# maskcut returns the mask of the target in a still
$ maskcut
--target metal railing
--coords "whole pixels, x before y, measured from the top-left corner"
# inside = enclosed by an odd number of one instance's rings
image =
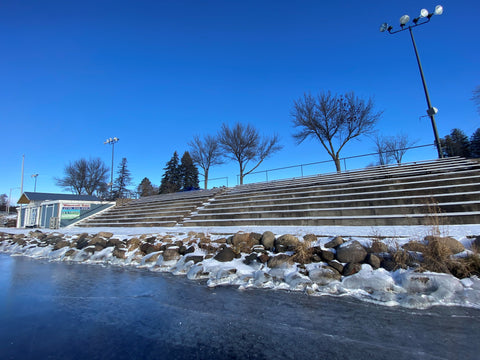
[[[330,163],[334,164],[335,163],[333,159],[329,159],[331,160],[326,160],[317,162],[301,164],[289,166],[278,168],[264,170],[253,172],[245,176],[244,179],[247,176],[255,175],[265,173],[265,181],[268,182],[269,180],[269,174],[276,171],[289,170],[299,168],[300,170],[300,176],[304,178],[304,171],[305,167],[313,166],[318,165]],[[379,156],[379,152],[374,152],[376,153],[371,153],[340,158],[340,162],[343,163],[344,171],[348,171],[347,168],[347,160],[362,158],[364,157]],[[418,148],[432,147],[436,144],[427,144],[425,145],[419,145],[401,149],[397,149],[394,151],[405,151]],[[237,174],[237,186],[240,182],[239,179],[240,175]],[[388,153],[393,151],[385,151]],[[318,174],[319,172],[315,173]],[[228,187],[228,181],[227,184]]]

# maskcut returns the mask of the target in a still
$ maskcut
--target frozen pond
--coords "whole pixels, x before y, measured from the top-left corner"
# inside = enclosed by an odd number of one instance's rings
[[[264,359],[417,359],[476,359],[480,348],[478,337],[480,330],[480,309],[449,307],[434,307],[427,310],[416,310],[375,305],[345,297],[315,297],[293,292],[262,290],[241,291],[232,287],[209,288],[203,284],[167,274],[120,267],[50,262],[0,254],[0,349],[2,359]]]

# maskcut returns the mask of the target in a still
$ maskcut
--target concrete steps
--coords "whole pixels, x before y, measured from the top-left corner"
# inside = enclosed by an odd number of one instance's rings
[[[152,196],[133,201],[125,205],[116,207],[84,222],[80,226],[241,226],[245,225],[262,226],[284,225],[301,226],[343,225],[347,226],[430,225],[434,223],[455,224],[480,224],[480,163],[458,157],[415,163],[373,167],[361,170],[237,186],[232,188]]]

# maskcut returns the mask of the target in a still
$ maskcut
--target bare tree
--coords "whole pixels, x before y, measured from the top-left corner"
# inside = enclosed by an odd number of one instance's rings
[[[56,185],[67,189],[77,194],[84,194],[91,195],[102,187],[102,184],[106,182],[106,177],[109,170],[100,158],[91,159],[87,160],[83,158],[67,165],[64,170],[64,178],[56,178]]]
[[[210,135],[205,135],[202,140],[199,136],[195,136],[192,141],[188,143],[190,150],[190,155],[194,163],[195,163],[203,170],[204,182],[204,188],[207,189],[208,182],[209,172],[210,167],[213,166],[223,164],[223,160],[221,151],[218,140],[214,137]]]
[[[396,164],[401,164],[403,157],[408,150],[408,148],[416,144],[418,141],[409,139],[408,134],[401,133],[394,136],[387,137],[385,141],[388,152],[393,159],[398,163]]]
[[[253,126],[237,123],[231,128],[223,124],[218,136],[218,140],[225,156],[238,162],[239,166],[239,170],[240,184],[243,184],[244,177],[252,172],[268,157],[275,152],[281,150],[283,146],[279,145],[279,138],[277,134],[270,137],[261,137],[257,130]],[[253,167],[247,171],[246,169],[250,162],[254,163]]]
[[[375,144],[375,149],[378,155],[378,164],[384,166],[382,165],[386,165],[390,163],[393,157],[391,152],[390,151],[390,147],[388,142],[388,138],[380,135],[376,134],[373,140]]]
[[[340,152],[347,143],[351,140],[371,132],[374,126],[383,112],[374,112],[374,103],[371,98],[366,101],[357,97],[352,91],[343,95],[333,95],[329,92],[325,92],[318,94],[316,98],[310,94],[306,94],[301,98],[294,102],[294,107],[292,113],[294,127],[299,128],[298,132],[293,135],[299,145],[306,139],[310,137],[317,138],[321,143],[335,163],[337,172],[341,172],[340,157]]]

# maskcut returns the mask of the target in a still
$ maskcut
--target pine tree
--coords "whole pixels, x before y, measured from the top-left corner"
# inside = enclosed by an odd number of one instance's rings
[[[466,157],[466,158],[470,157],[470,142],[468,138],[461,129],[454,128],[449,135],[445,136],[445,138],[441,139],[441,143],[443,152],[445,157],[459,156]]]
[[[480,128],[478,128],[472,135],[470,141],[471,158],[480,158]]]
[[[192,158],[187,150],[183,155],[181,161],[180,169],[182,181],[182,188],[184,191],[197,190],[199,189],[199,173],[197,168],[194,164]]]
[[[156,194],[155,189],[150,180],[146,177],[141,181],[141,182],[137,188],[137,192],[140,197],[150,196]]]
[[[175,151],[172,157],[169,162],[167,162],[165,169],[164,167],[165,172],[162,178],[159,193],[162,194],[178,192],[181,188],[182,184],[180,171],[179,158],[177,152]]]
[[[123,158],[118,168],[117,173],[117,177],[114,182],[113,193],[114,198],[124,198],[130,195],[130,191],[126,187],[132,184],[132,178],[130,172],[127,167],[127,158]]]

